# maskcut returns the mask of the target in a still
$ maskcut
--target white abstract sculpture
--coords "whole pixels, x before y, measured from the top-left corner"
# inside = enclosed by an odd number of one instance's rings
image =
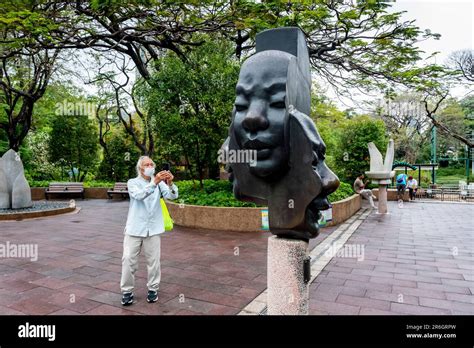
[[[18,154],[14,150],[10,149],[0,158],[0,209],[14,209],[31,207],[32,205],[30,187],[24,175],[24,170],[22,162]]]
[[[383,160],[382,155],[373,142],[368,143],[368,146],[370,158],[370,171],[364,173],[371,179],[373,184],[379,184],[378,211],[381,215],[387,213],[387,185],[391,183],[391,179],[395,174],[392,168],[394,157],[394,141],[390,138],[386,152],[385,160]]]
[[[388,180],[387,184],[389,184],[391,178],[395,175],[395,171],[392,171],[392,167],[394,158],[394,142],[391,138],[387,147],[386,153],[385,160],[383,160],[382,155],[373,142],[368,143],[368,146],[370,158],[370,171],[365,173],[369,178],[373,179],[372,182],[377,183],[381,183],[378,181],[386,181]]]

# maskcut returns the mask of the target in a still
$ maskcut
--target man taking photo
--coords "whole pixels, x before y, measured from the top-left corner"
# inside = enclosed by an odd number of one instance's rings
[[[161,244],[160,235],[165,232],[163,215],[160,202],[161,197],[173,200],[178,198],[178,188],[173,182],[174,177],[169,170],[162,170],[155,175],[155,163],[147,156],[141,156],[136,164],[137,177],[129,180],[127,184],[130,200],[129,210],[124,233],[121,285],[122,298],[121,302],[123,306],[132,305],[134,298],[134,288],[135,276],[138,266],[138,257],[143,247],[147,263],[148,279],[147,285],[148,291],[147,302],[152,303],[158,301],[158,291],[161,278],[161,267],[160,262]]]

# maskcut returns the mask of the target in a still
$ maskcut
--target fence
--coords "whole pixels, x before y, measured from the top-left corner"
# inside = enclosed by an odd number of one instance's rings
[[[468,185],[446,185],[439,187],[431,185],[427,188],[420,188],[417,190],[416,197],[418,199],[428,199],[446,201],[474,201],[474,184]]]
[[[467,202],[474,202],[474,183],[468,184],[461,182],[459,184],[445,185],[441,186],[437,185],[430,185],[427,188],[419,187],[418,188],[415,195],[415,199],[432,200],[446,201]],[[394,185],[393,187],[395,190],[396,188]]]

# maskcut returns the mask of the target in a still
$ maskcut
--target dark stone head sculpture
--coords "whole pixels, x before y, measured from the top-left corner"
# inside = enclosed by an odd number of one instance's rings
[[[282,237],[308,240],[317,236],[319,228],[320,211],[328,208],[327,196],[339,187],[339,180],[325,164],[325,145],[309,115],[310,111],[311,79],[308,51],[303,32],[297,28],[288,27],[268,30],[258,34],[256,40],[256,53],[245,61],[241,69],[236,90],[236,98],[229,130],[229,136],[223,146],[225,153],[252,152],[257,158],[253,163],[241,161],[227,161],[226,168],[230,173],[234,194],[237,199],[268,205],[269,211],[269,225],[272,233]],[[237,156],[225,158],[243,158]]]

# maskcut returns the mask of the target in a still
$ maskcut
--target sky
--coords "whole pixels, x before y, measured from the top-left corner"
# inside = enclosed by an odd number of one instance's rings
[[[416,19],[415,25],[423,29],[431,29],[432,32],[441,34],[440,40],[429,40],[420,43],[420,48],[428,53],[439,51],[440,53],[436,60],[437,63],[443,63],[449,54],[454,51],[462,49],[474,49],[474,0],[397,0],[392,7],[392,11],[407,11],[403,17],[405,20]]]
[[[433,63],[444,64],[450,53],[457,50],[468,49],[474,49],[474,0],[395,0],[389,10],[391,12],[396,12],[407,11],[403,15],[402,20],[415,20],[414,24],[423,30],[428,28],[434,33],[442,34],[439,40],[432,39],[423,41],[418,44],[419,48],[425,52],[423,57],[426,58],[435,52],[440,52],[427,63]],[[353,100],[346,98],[338,98],[333,91],[327,90],[328,96],[341,108],[355,107],[359,112],[365,112],[362,101],[365,97],[357,92],[353,94]],[[458,88],[450,92],[453,96],[460,97],[464,96],[468,91],[464,88]]]

